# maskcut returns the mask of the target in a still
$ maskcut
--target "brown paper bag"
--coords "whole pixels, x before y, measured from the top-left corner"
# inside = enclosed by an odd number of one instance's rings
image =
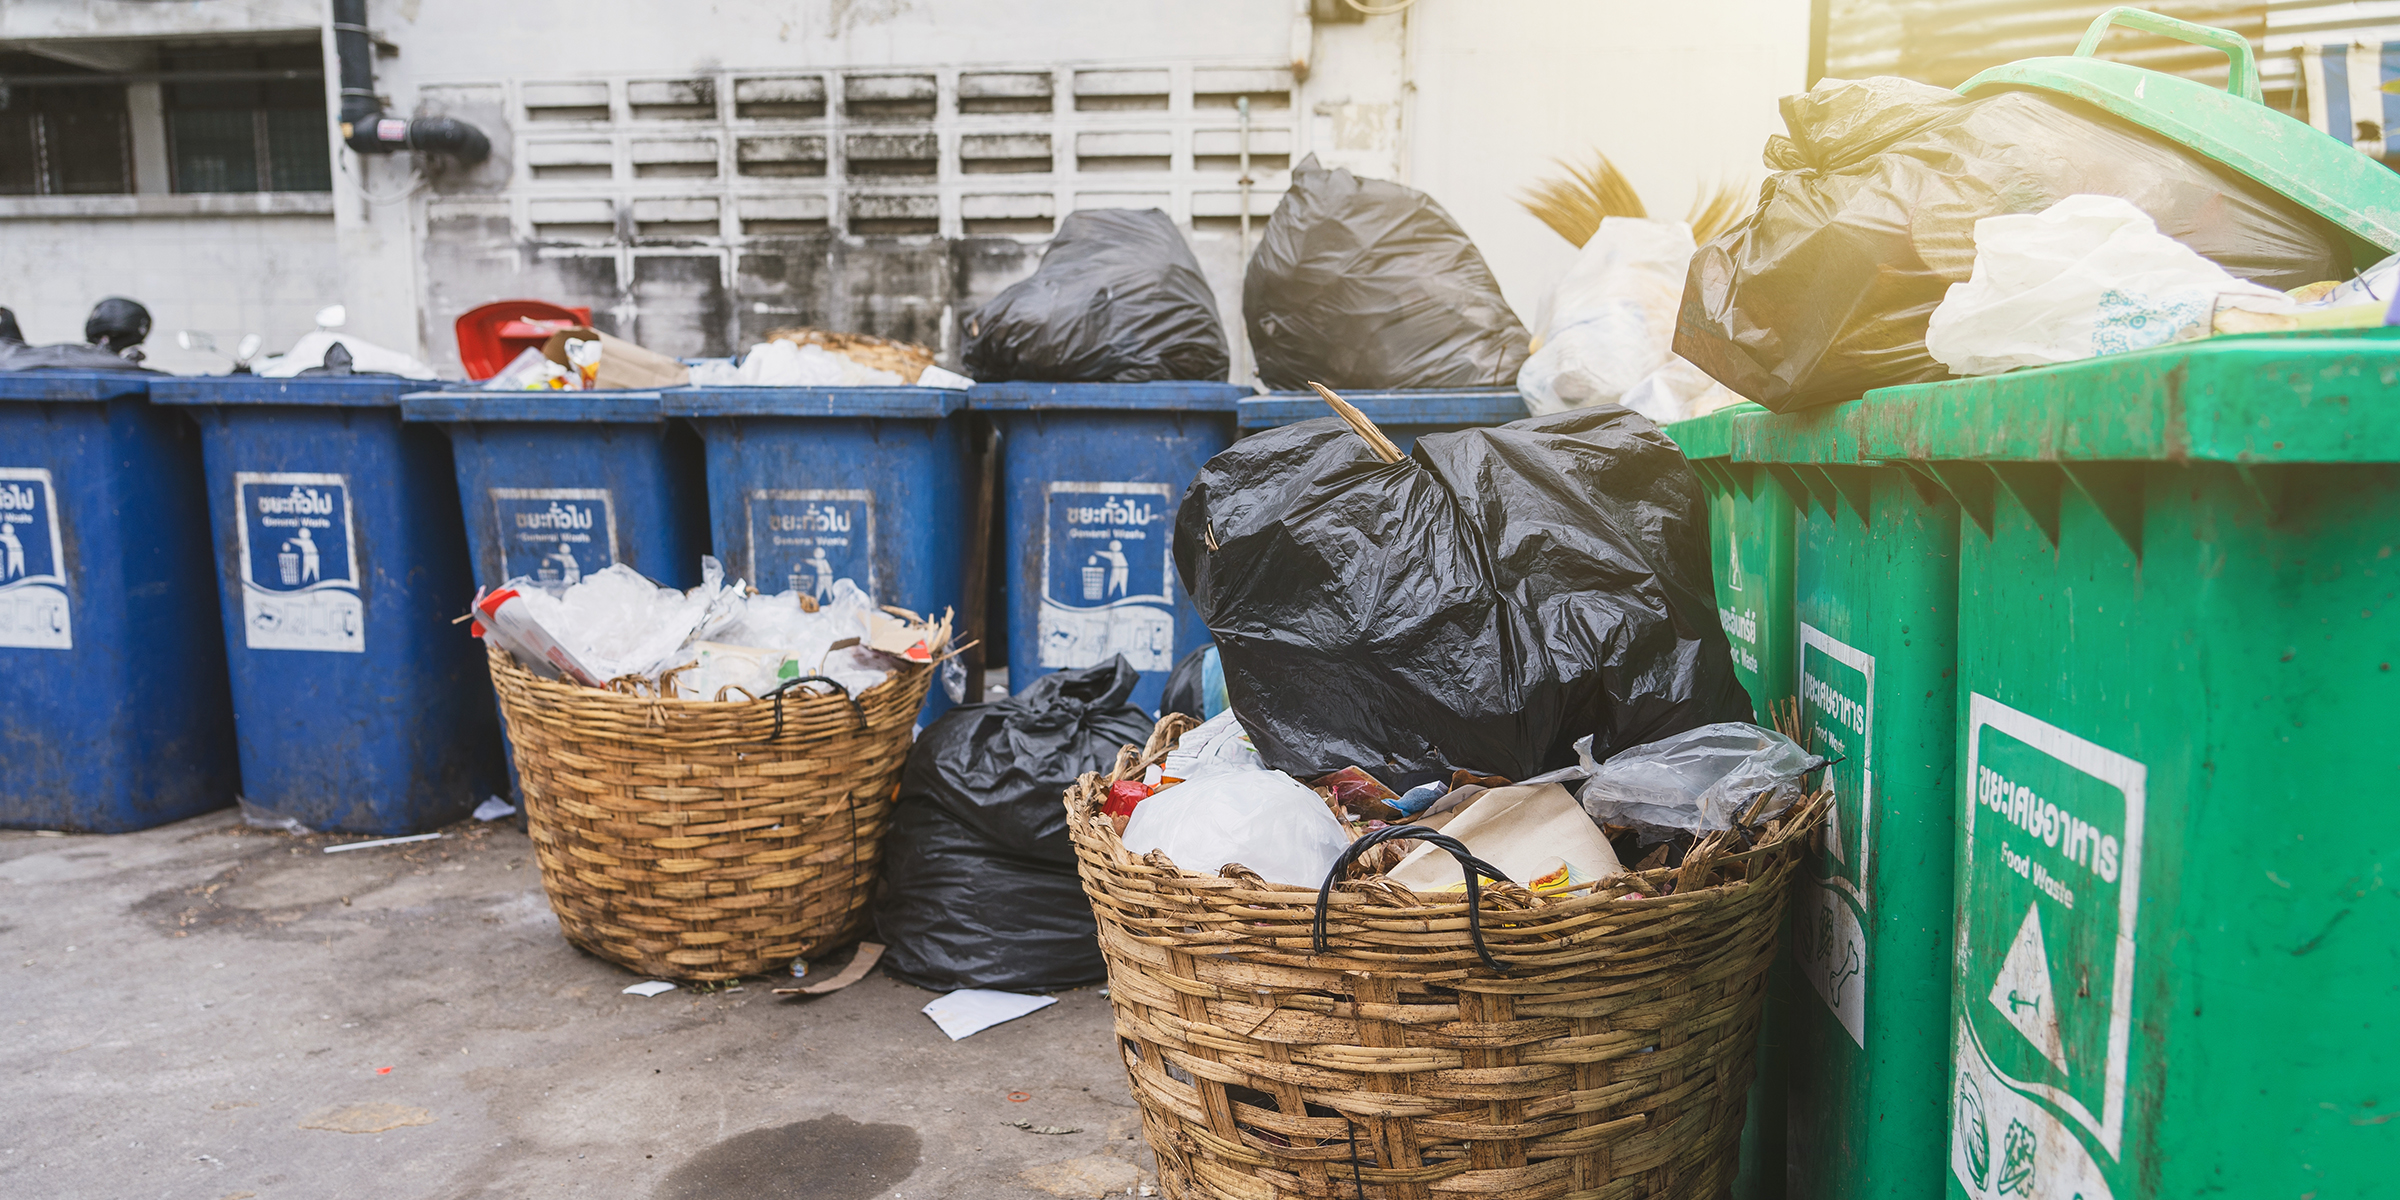
[[[600,389],[652,389],[682,386],[689,382],[689,369],[672,358],[649,350],[634,343],[586,328],[569,328],[553,332],[543,347],[544,357],[563,366],[568,366],[564,343],[569,339],[586,340],[599,339],[603,349],[596,380]]]

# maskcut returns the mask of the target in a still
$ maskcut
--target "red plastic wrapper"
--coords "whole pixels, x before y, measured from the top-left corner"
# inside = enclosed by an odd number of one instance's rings
[[[1117,831],[1121,836],[1136,807],[1155,791],[1151,786],[1137,781],[1121,781],[1111,785],[1103,806],[1103,813],[1111,818]]]
[[[1360,767],[1350,766],[1322,777],[1312,782],[1311,787],[1330,794],[1331,799],[1344,810],[1359,817],[1390,821],[1402,819],[1405,815],[1390,802],[1398,798],[1394,792]]]

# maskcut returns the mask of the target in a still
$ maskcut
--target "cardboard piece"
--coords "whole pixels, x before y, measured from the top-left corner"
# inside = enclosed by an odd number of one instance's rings
[[[553,331],[541,350],[545,357],[562,366],[569,366],[564,344],[570,339],[600,341],[603,351],[596,378],[598,389],[649,389],[679,387],[689,383],[690,370],[672,357],[659,354],[631,342],[584,327],[571,327]]]
[[[1553,886],[1608,878],[1624,871],[1605,835],[1562,785],[1497,787],[1481,794],[1453,815],[1440,829],[1519,884]],[[1393,880],[1421,893],[1463,888],[1458,860],[1431,844],[1421,844],[1387,874]],[[1551,879],[1564,864],[1565,877]]]

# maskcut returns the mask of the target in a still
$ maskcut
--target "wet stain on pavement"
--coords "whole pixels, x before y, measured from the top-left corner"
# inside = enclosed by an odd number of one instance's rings
[[[920,1136],[912,1127],[895,1124],[861,1124],[839,1114],[750,1131],[715,1144],[677,1167],[654,1192],[654,1200],[714,1200],[726,1196],[769,1196],[799,1200],[861,1200],[891,1191],[913,1173],[921,1158]]]

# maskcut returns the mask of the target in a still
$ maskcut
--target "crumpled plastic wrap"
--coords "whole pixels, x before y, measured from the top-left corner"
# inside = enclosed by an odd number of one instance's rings
[[[631,675],[654,680],[659,674],[693,658],[686,648],[693,641],[712,640],[744,612],[741,582],[726,586],[718,559],[703,558],[703,583],[688,593],[657,585],[628,566],[615,563],[554,594],[529,579],[511,580],[535,620],[603,682]]]
[[[1348,834],[1313,790],[1279,771],[1221,769],[1155,793],[1135,809],[1122,838],[1126,849],[1137,856],[1157,849],[1187,872],[1212,873],[1231,863],[1245,866],[1269,882],[1306,887],[1320,886],[1351,841]]]
[[[818,387],[851,386],[903,386],[909,382],[894,372],[864,365],[818,345],[798,345],[780,340],[753,344],[738,366],[726,363],[704,363],[692,368],[691,385],[716,387],[733,386]]]
[[[739,615],[715,635],[718,643],[780,652],[797,663],[796,675],[821,675],[836,680],[853,697],[889,677],[879,655],[863,647],[869,633],[868,618],[877,608],[849,579],[835,582],[831,599],[813,612],[803,610],[796,592],[751,596],[741,603]],[[704,657],[694,671],[678,680],[679,691],[688,697],[714,701],[724,687],[739,687],[753,696],[762,695],[782,682],[771,663],[745,667],[743,659],[727,656],[715,661]],[[858,639],[861,644],[835,651],[832,644],[847,639]]]
[[[1592,772],[1578,795],[1583,807],[1596,823],[1635,827],[1644,843],[1662,841],[1676,833],[1696,834],[1731,829],[1763,791],[1771,795],[1750,818],[1753,826],[1779,815],[1800,797],[1800,777],[1828,761],[1772,730],[1738,721],[1702,726],[1623,751],[1601,764],[1591,766],[1591,739],[1579,740],[1576,749]]]

